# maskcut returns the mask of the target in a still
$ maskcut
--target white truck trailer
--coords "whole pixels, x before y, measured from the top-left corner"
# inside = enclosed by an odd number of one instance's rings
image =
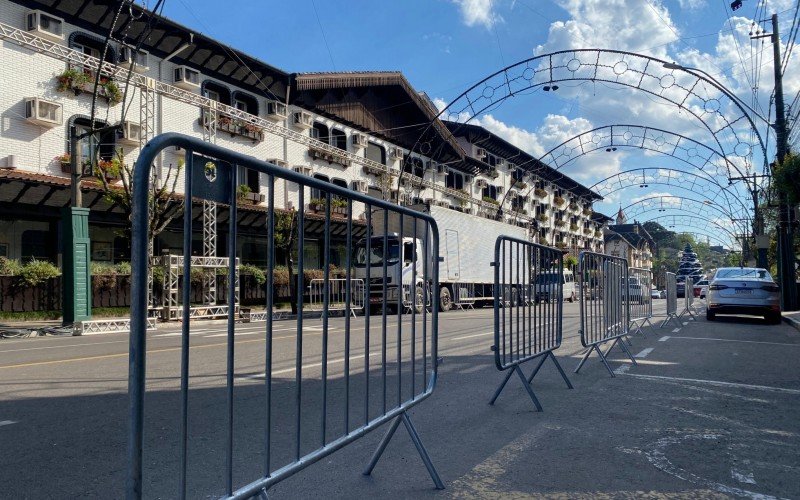
[[[436,221],[439,231],[439,255],[442,259],[439,269],[440,309],[446,311],[456,304],[467,301],[478,304],[493,301],[494,268],[490,265],[494,260],[495,242],[500,235],[526,240],[530,239],[527,229],[437,206],[417,205],[413,209],[430,215]],[[425,259],[432,259],[432,255],[423,255],[424,224],[418,221],[416,236],[414,232],[413,219],[405,216],[402,231],[403,246],[402,259],[399,251],[401,234],[399,216],[390,212],[386,226],[383,211],[378,210],[372,213],[372,230],[369,303],[374,305],[383,303],[384,284],[382,278],[383,268],[383,250],[384,234],[388,244],[387,277],[386,290],[389,303],[397,301],[397,285],[402,283],[407,295],[413,287],[420,298],[424,294],[423,269]],[[357,243],[355,277],[366,279],[366,240]],[[417,264],[416,281],[412,286],[413,274],[412,264],[415,247]]]

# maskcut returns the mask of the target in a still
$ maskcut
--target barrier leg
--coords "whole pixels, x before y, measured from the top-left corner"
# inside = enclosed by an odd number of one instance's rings
[[[618,342],[620,338],[621,337],[616,337],[618,338],[615,338],[608,349],[603,354],[603,358],[606,358],[610,353],[613,348]],[[598,350],[599,352],[599,347]]]
[[[634,366],[638,366],[636,361],[635,359],[624,343],[619,343],[619,344],[622,349],[628,356],[631,360]]]
[[[606,357],[597,345],[596,344],[593,346],[599,356],[602,362],[613,379],[615,376],[608,363]],[[612,345],[611,349],[612,347],[613,349],[613,343]],[[611,350],[610,348],[609,351]]]
[[[531,387],[524,375],[522,371],[519,367],[519,365],[515,365],[514,370],[517,373],[534,405],[536,407],[537,411],[541,412],[542,408]]]
[[[593,348],[589,347],[583,357],[577,366],[574,371],[574,373],[578,373],[581,368],[590,355],[593,351]]]
[[[544,355],[545,356],[541,356],[540,361],[527,379],[527,382],[530,384],[544,363],[548,356]]]
[[[393,421],[390,428],[384,436],[363,473],[365,475],[370,475],[387,446],[402,421],[412,440],[435,485],[436,489],[445,489],[444,485],[429,456],[408,414],[404,411]]]
[[[514,370],[508,370],[506,376],[501,384],[496,391],[494,395],[489,403],[491,405],[493,405],[505,386],[512,375]]]
[[[549,355],[565,382],[569,390],[570,389],[574,389],[570,381],[566,375],[557,359],[550,350]]]

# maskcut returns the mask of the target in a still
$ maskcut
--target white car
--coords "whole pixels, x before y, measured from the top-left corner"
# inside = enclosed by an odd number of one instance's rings
[[[706,316],[709,321],[713,321],[717,314],[746,314],[763,316],[768,322],[777,324],[781,321],[780,298],[780,289],[766,269],[760,268],[736,267],[718,269],[709,284],[706,297],[707,301],[707,309]]]

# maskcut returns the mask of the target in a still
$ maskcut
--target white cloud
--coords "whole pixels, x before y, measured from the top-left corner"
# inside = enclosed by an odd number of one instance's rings
[[[704,0],[678,0],[681,9],[686,10],[698,10],[706,6],[707,2]]]
[[[667,9],[656,0],[556,0],[556,4],[565,9],[572,19],[551,23],[547,43],[537,46],[535,53],[539,54],[574,48],[608,48],[649,54],[656,56],[666,54],[666,45],[677,38],[678,29],[674,24]]]
[[[495,0],[451,0],[460,7],[459,8],[464,23],[470,27],[477,25],[483,26],[490,29],[494,23],[502,20],[500,16],[494,11]]]

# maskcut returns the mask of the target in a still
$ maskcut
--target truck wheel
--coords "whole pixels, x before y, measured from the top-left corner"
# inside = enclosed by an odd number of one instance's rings
[[[440,289],[440,310],[444,312],[450,310],[452,306],[451,294],[447,287],[442,286]]]
[[[423,312],[425,305],[425,294],[421,285],[417,285],[415,289],[415,301],[416,301],[415,305],[416,313],[420,314]]]
[[[575,300],[575,292],[572,292],[571,296],[569,297],[568,302],[573,303]]]
[[[516,287],[513,287],[511,291],[511,301],[510,303],[511,307],[516,307],[518,304],[518,292]]]

